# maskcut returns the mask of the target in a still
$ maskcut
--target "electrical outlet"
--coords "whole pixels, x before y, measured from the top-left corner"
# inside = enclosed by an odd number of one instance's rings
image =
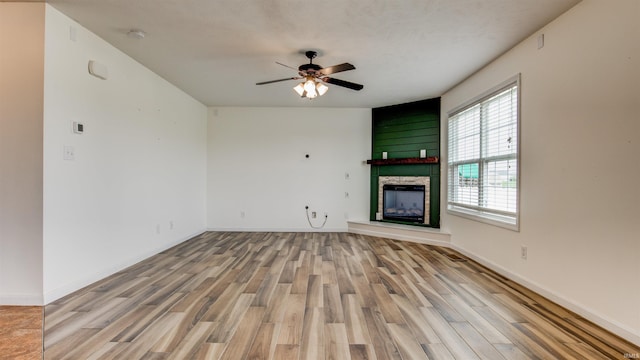
[[[71,146],[65,145],[63,148],[63,159],[72,161],[75,160],[75,150],[73,146]]]
[[[317,214],[314,210],[311,214],[311,217],[315,219],[316,217],[317,219]]]
[[[521,248],[521,257],[524,261],[525,260],[527,259],[528,251],[527,246],[522,245]]]

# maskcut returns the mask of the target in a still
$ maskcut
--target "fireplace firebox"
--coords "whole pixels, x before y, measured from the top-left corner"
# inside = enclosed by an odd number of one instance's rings
[[[424,210],[425,206],[425,185],[409,185],[385,184],[383,187],[383,220],[392,220],[406,222],[424,223],[425,214]]]

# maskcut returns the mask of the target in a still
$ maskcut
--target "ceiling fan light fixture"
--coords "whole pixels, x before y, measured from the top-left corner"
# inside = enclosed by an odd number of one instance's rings
[[[269,81],[257,82],[256,85],[262,85],[275,83],[283,81],[305,79],[292,89],[301,97],[311,99],[324,95],[329,90],[325,83],[343,87],[357,91],[362,89],[363,85],[326,76],[332,74],[356,69],[351,63],[344,63],[324,68],[319,65],[313,64],[312,60],[317,56],[317,51],[307,51],[303,54],[309,59],[309,63],[298,66],[298,76],[279,79]],[[276,61],[277,64],[295,70],[295,68]]]
[[[295,90],[297,94],[298,93],[299,96],[303,97],[305,96],[304,83],[305,82],[301,82],[293,88],[294,92]]]
[[[305,92],[310,93],[315,92],[316,84],[314,80],[309,78],[305,81],[303,88],[304,87]]]
[[[308,98],[309,99],[313,99],[324,94],[329,88],[325,85],[316,81],[313,77],[307,77],[306,81],[300,83],[293,88],[299,96]]]
[[[319,96],[321,96],[325,94],[327,92],[328,88],[327,86],[319,82],[316,85],[316,89]]]

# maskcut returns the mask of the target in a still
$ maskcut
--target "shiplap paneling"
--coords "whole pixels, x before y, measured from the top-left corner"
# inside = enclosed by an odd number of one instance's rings
[[[425,149],[428,157],[433,156],[440,156],[440,98],[436,98],[409,103],[372,109],[372,159],[382,159],[382,152],[387,152],[387,159],[393,159],[419,157],[421,149]],[[378,176],[430,176],[430,193],[429,226],[438,228],[440,223],[440,164],[421,164],[419,165],[389,165],[379,166],[371,165],[371,193],[370,220],[375,220],[378,201]]]

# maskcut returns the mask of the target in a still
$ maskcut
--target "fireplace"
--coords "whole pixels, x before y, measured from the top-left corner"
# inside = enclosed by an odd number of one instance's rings
[[[395,221],[405,223],[425,225],[429,225],[430,187],[430,177],[426,176],[378,176],[378,205],[376,215],[376,220],[387,221]]]
[[[383,220],[394,220],[406,222],[411,222],[424,223],[425,185],[409,185],[387,184],[383,186],[383,209],[382,214]]]

